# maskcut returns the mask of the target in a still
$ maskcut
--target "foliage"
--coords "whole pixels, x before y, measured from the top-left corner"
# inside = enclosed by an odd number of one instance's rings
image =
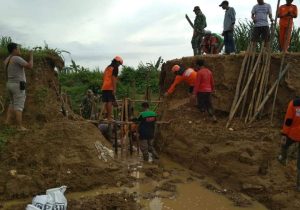
[[[160,57],[157,62],[144,64],[140,63],[136,69],[128,66],[124,66],[121,70],[119,74],[119,78],[117,92],[117,98],[131,97],[133,98],[145,94],[147,88],[148,86],[153,94],[158,94],[159,91],[158,86],[160,70],[160,67],[163,61]],[[103,72],[98,69],[91,70],[78,65],[73,60],[70,66],[66,67],[60,72],[59,77],[61,86],[63,91],[70,95],[72,100],[72,107],[75,109],[73,110],[78,112],[81,101],[85,94],[88,89],[92,89],[95,94],[101,94],[100,87],[102,86],[102,82]]]
[[[239,22],[235,28],[234,34],[234,38],[236,46],[236,50],[237,52],[246,51],[248,46],[250,42],[252,31],[253,26],[253,22],[248,20],[244,20],[246,21],[239,21]],[[292,52],[300,52],[300,28],[298,28],[294,27],[292,33],[290,46],[289,51]],[[278,52],[280,51],[279,40],[279,26],[277,26],[275,32],[274,37],[274,41],[272,42],[272,46],[273,52]]]

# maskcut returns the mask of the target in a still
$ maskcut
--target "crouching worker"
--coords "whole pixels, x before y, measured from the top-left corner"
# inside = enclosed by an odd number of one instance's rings
[[[178,66],[180,65],[174,65],[171,70],[176,76],[174,81],[168,90],[164,95],[167,96],[171,95],[174,92],[177,85],[183,82],[187,83],[189,86],[189,93],[191,98],[192,98],[193,88],[194,90],[195,81],[197,76],[197,72],[193,71],[195,70],[191,68],[183,69],[185,68]]]
[[[291,145],[295,143],[298,143],[298,147],[297,172],[297,190],[300,191],[300,143],[299,145],[300,139],[300,97],[297,97],[297,98],[291,101],[290,102],[288,106],[282,131],[283,136],[282,140],[282,144],[281,153],[278,157],[278,159],[281,163],[285,165],[287,161],[287,156],[288,150]]]
[[[145,103],[142,103],[143,112],[141,112],[139,117],[137,120],[139,124],[138,128],[140,143],[140,148],[142,152],[144,161],[148,161],[149,159],[149,153],[151,153],[153,158],[155,159],[159,159],[157,152],[155,150],[153,145],[154,139],[155,126],[157,118],[157,114],[154,112],[149,110],[149,105],[147,102],[143,102]]]

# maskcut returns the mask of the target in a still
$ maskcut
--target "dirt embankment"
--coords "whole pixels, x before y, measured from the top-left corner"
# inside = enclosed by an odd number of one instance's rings
[[[73,192],[91,189],[100,185],[115,186],[117,182],[128,183],[128,175],[126,170],[118,161],[109,161],[106,163],[98,158],[99,153],[94,145],[97,141],[107,146],[104,138],[96,127],[79,119],[75,121],[73,116],[71,120],[65,118],[61,112],[61,103],[58,99],[55,86],[58,88],[58,82],[57,73],[54,68],[63,66],[63,62],[59,57],[47,56],[40,58],[36,58],[34,62],[34,69],[26,71],[28,87],[27,92],[27,98],[24,113],[24,125],[30,129],[28,132],[13,132],[0,154],[0,202],[7,201],[12,199],[33,197],[37,194],[45,192],[46,189],[64,185],[68,186],[68,191]],[[3,132],[8,128],[2,124],[4,115],[0,115],[0,128]],[[5,83],[2,79],[0,85],[0,93],[5,93]],[[0,69],[0,75],[4,75],[4,70],[2,66]],[[73,115],[69,109],[69,114]]]
[[[300,194],[295,191],[296,171],[295,162],[291,161],[287,167],[283,167],[277,162],[276,157],[279,153],[280,127],[287,104],[293,96],[300,93],[300,54],[287,54],[287,61],[291,63],[292,67],[279,89],[276,111],[276,127],[271,128],[268,118],[255,123],[250,127],[245,126],[239,120],[235,120],[232,125],[233,130],[225,129],[229,109],[234,96],[236,83],[243,58],[243,55],[225,56],[205,56],[204,59],[213,71],[216,85],[216,94],[213,98],[213,102],[216,109],[219,120],[218,124],[213,124],[207,114],[201,114],[196,107],[192,107],[188,104],[187,95],[187,86],[183,85],[178,86],[173,96],[169,97],[163,107],[163,120],[174,119],[171,125],[163,128],[159,133],[162,150],[178,162],[195,171],[213,178],[223,187],[247,194],[264,204],[270,209],[300,209]],[[164,66],[161,79],[161,87],[163,92],[170,85],[174,77],[169,70],[175,64],[181,64],[187,67],[192,66],[197,57],[168,61]],[[280,66],[280,56],[275,54],[272,58],[270,85],[274,82]],[[269,113],[270,103],[266,107],[265,112]]]

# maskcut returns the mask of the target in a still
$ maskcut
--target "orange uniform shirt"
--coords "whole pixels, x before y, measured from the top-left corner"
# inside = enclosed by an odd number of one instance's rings
[[[177,85],[181,83],[181,82],[185,82],[186,83],[190,86],[194,86],[197,75],[197,72],[193,71],[195,70],[191,68],[189,68],[185,70],[182,75],[178,75],[176,76],[174,81],[168,90],[168,94],[170,94],[174,92]]]
[[[113,67],[114,66],[109,66],[105,69],[103,77],[103,84],[101,90],[114,90],[112,79],[113,76],[116,77],[118,76],[118,69]]]
[[[289,19],[290,21],[290,27],[292,27],[293,23],[293,17],[289,16],[285,16],[289,13],[293,16],[297,16],[298,12],[297,6],[292,4],[290,6],[286,5],[284,5],[280,6],[278,16],[280,17],[280,21],[279,22],[280,26],[282,26],[287,27],[288,25]]]
[[[297,99],[293,100],[289,103],[285,118],[285,121],[283,126],[282,133],[283,134],[287,136],[292,140],[300,142],[300,99]]]

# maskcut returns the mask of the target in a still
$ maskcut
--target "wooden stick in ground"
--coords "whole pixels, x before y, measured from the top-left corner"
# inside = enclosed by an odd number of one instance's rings
[[[239,107],[240,104],[243,99],[245,94],[248,89],[254,75],[257,69],[259,62],[256,62],[256,63],[250,75],[246,85],[241,94],[241,95],[238,100],[231,113],[230,114],[229,119],[226,125],[226,127],[227,129],[230,124],[232,120],[235,115],[236,112]],[[263,46],[257,60],[260,61],[261,59],[264,48]]]
[[[266,96],[258,108],[258,109],[252,118],[249,123],[253,123],[253,122],[256,118],[268,100],[278,84],[282,78],[288,70],[290,64],[287,64],[287,65],[280,76],[279,77],[268,92]]]
[[[251,41],[249,53],[249,58],[248,58],[245,70],[244,75],[242,80],[241,89],[243,89],[248,77],[249,77],[249,72],[250,74],[251,69],[253,69],[252,64],[253,63],[252,60],[254,60],[256,55],[255,50],[255,48],[253,52],[253,47],[254,45]],[[244,109],[246,104],[247,98],[246,96],[243,101],[241,112],[240,114],[240,118],[242,118],[244,114]],[[254,59],[253,57],[254,54]]]
[[[278,85],[276,87],[273,101],[271,115],[271,125],[273,125],[274,109],[275,111],[276,101],[278,92],[279,84],[281,83],[278,83]],[[286,55],[286,52],[285,49],[282,55],[281,63],[279,73],[278,75],[280,76],[283,69],[285,59]],[[288,34],[291,21],[291,19],[289,19],[288,24],[287,30],[285,34],[285,41],[284,46],[287,45],[288,39]]]
[[[235,94],[231,108],[230,112],[231,114],[233,110],[240,95],[240,88],[242,80],[244,73],[246,63],[248,59],[250,50],[250,46],[248,44],[248,46],[245,56],[243,60],[242,66],[240,70],[239,76],[236,88]]]

